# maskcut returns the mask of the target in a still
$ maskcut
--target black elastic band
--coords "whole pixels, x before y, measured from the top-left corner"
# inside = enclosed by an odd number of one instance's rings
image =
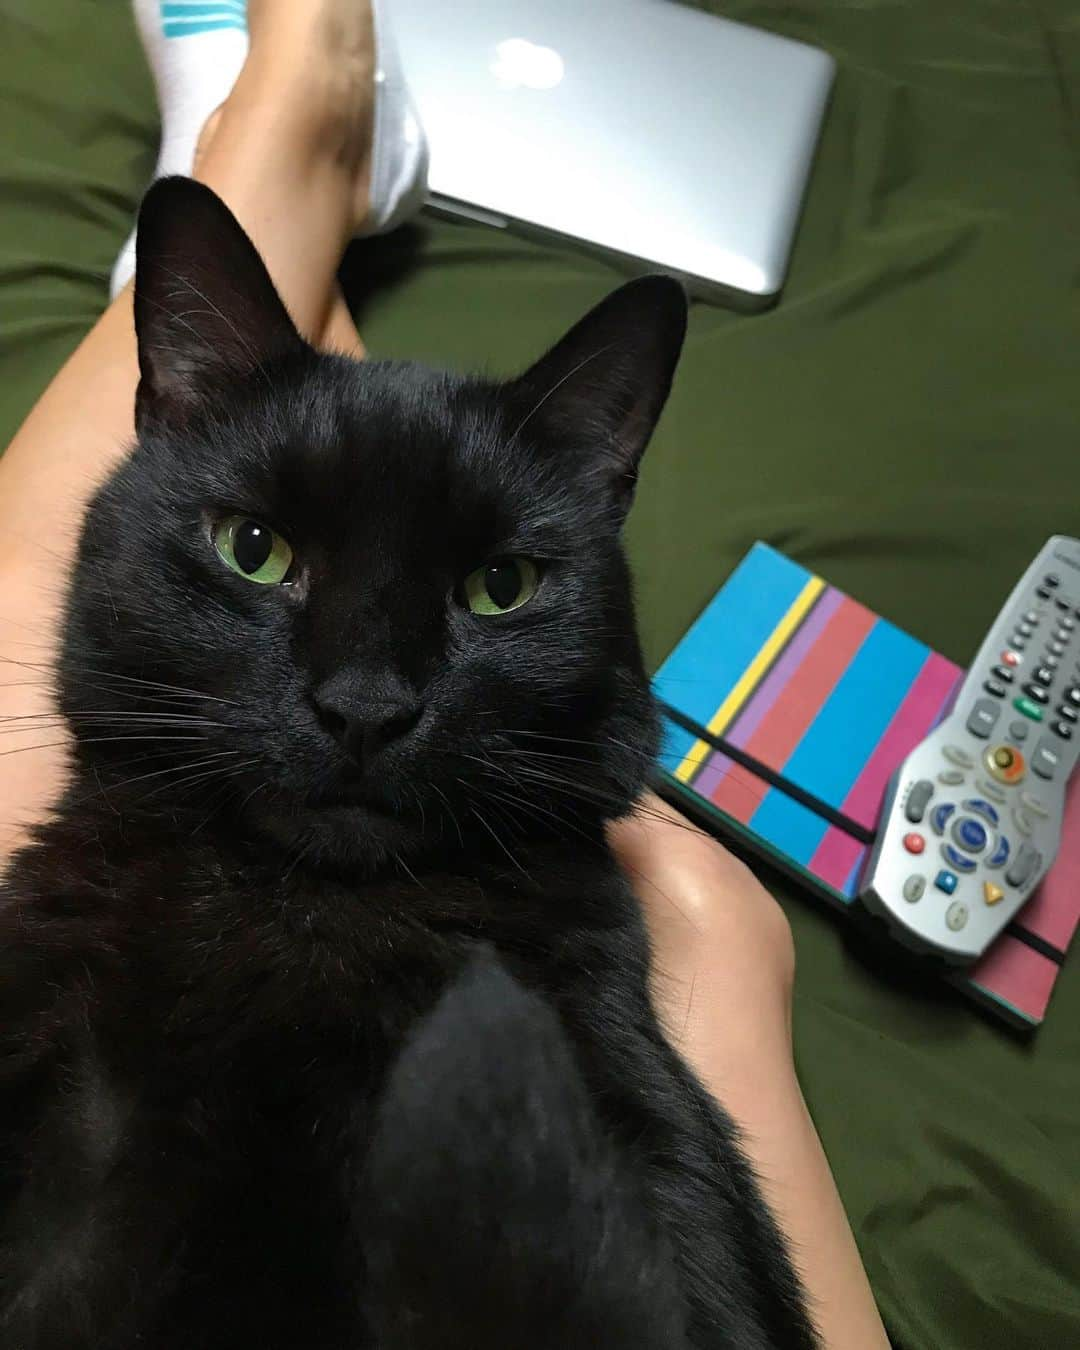
[[[868,846],[874,843],[875,834],[859,823],[851,819],[782,776],[741,749],[714,735],[662,700],[660,706],[665,715],[674,723],[749,770],[768,784],[817,814],[862,844]],[[693,791],[693,783],[686,785]]]
[[[1016,923],[1010,923],[1004,931],[1009,935],[1021,942],[1059,966],[1063,965],[1065,953],[1042,938]]]

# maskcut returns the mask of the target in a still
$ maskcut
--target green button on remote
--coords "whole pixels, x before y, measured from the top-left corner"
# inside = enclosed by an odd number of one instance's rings
[[[1013,704],[1016,709],[1025,716],[1035,721],[1041,721],[1043,717],[1043,713],[1041,707],[1033,701],[1025,697],[1021,696],[1014,699]]]

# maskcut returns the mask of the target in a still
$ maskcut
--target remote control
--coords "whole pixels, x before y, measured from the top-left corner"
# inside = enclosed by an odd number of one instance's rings
[[[906,758],[887,787],[877,842],[864,873],[860,897],[868,909],[885,919],[895,937],[909,946],[961,965],[977,959],[1029,898],[1052,864],[1059,844],[1066,787],[1080,757],[1080,540],[1056,535],[1047,542],[1010,595],[983,642],[945,720]]]

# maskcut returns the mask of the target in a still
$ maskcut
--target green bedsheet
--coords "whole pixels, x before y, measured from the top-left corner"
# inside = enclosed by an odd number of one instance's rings
[[[839,75],[784,300],[773,312],[748,318],[697,305],[675,393],[651,450],[630,531],[649,657],[657,663],[752,541],[762,537],[963,663],[1009,584],[1051,530],[1080,533],[1080,384],[1078,317],[1080,13],[1073,0],[764,0],[712,8],[820,44],[838,57]],[[800,1071],[892,1337],[910,1350],[1080,1347],[1080,955],[1062,975],[1045,1027],[1028,1040],[860,950],[832,915],[770,877],[795,927],[799,960],[797,1023]],[[101,308],[109,269],[153,160],[156,113],[125,0],[0,0],[0,445]],[[503,370],[524,362],[619,279],[613,269],[564,247],[545,248],[479,227],[438,223],[352,252],[348,286],[372,351]]]

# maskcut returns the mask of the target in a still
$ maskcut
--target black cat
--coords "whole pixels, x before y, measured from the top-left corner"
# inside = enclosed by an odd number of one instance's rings
[[[650,277],[617,290],[521,378],[500,384],[398,364],[320,356],[299,337],[249,239],[211,191],[178,178],[152,188],[141,213],[135,309],[141,371],[135,450],[90,506],[71,590],[59,676],[60,705],[77,739],[72,783],[50,820],[14,861],[0,890],[0,1346],[5,1350],[495,1350],[811,1347],[815,1343],[791,1266],[727,1121],[665,1041],[649,1004],[647,941],[638,907],[604,844],[604,821],[626,810],[644,784],[656,737],[619,536],[641,453],[666,397],[685,330],[685,299],[676,282]]]

